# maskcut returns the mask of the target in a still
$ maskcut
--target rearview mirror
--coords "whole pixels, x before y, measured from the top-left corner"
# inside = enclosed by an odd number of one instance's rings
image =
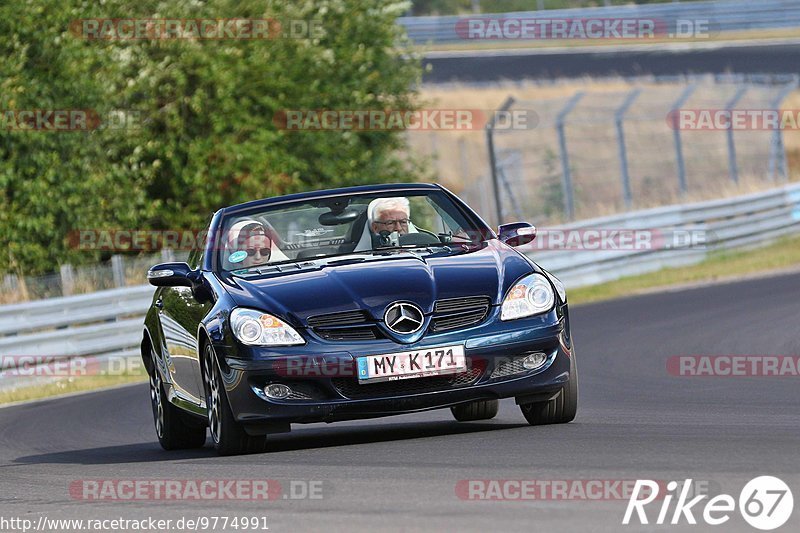
[[[500,225],[498,229],[498,238],[503,242],[513,247],[521,246],[532,242],[536,236],[536,228],[532,224],[525,222],[512,223]]]
[[[188,264],[183,262],[175,262],[173,263],[164,263],[153,266],[148,270],[147,277],[150,284],[159,287],[193,286],[192,271]]]

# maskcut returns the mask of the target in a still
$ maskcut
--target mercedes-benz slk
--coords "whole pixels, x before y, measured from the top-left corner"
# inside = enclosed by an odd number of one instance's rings
[[[148,271],[149,282],[157,287],[145,323],[141,353],[150,378],[150,395],[158,440],[165,449],[202,447],[209,431],[214,446],[222,455],[265,451],[269,434],[289,431],[292,424],[343,421],[446,408],[459,421],[486,420],[497,415],[499,399],[514,398],[531,425],[570,422],[577,410],[577,374],[565,288],[555,277],[520,251],[535,238],[535,227],[525,222],[501,225],[497,233],[458,197],[437,184],[399,184],[355,187],[275,197],[219,209],[210,219],[206,240],[190,253],[187,262],[158,264]]]

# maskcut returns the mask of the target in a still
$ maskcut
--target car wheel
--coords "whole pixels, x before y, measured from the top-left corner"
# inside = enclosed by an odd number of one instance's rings
[[[574,353],[571,358],[569,382],[563,386],[556,397],[550,400],[525,404],[521,404],[520,409],[530,425],[539,425],[568,423],[574,420],[577,412],[578,396],[578,379],[577,366]]]
[[[266,436],[251,436],[245,430],[244,426],[235,420],[224,388],[220,370],[215,353],[211,345],[206,345],[204,349],[204,355],[203,376],[210,433],[215,448],[220,455],[235,455],[264,452],[266,448]]]
[[[481,400],[455,406],[451,407],[451,411],[455,419],[461,422],[492,419],[497,415],[499,410],[499,400]]]
[[[150,394],[156,432],[160,444],[165,450],[188,449],[204,447],[206,439],[206,429],[202,422],[191,420],[175,406],[168,401],[158,369],[154,368],[150,378]]]

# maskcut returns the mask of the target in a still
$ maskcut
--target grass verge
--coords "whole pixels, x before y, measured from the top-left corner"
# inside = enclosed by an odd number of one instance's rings
[[[139,374],[129,374],[110,376],[91,376],[76,378],[66,378],[43,384],[26,386],[11,390],[0,391],[0,404],[36,400],[59,395],[95,390],[124,384],[147,381],[147,377],[143,372]]]
[[[734,280],[742,276],[783,270],[800,265],[800,235],[781,239],[770,245],[756,249],[740,251],[722,251],[714,252],[704,261],[693,266],[663,269],[652,273],[629,277],[598,285],[573,289],[568,292],[568,299],[571,304],[582,304],[654,291],[682,285],[727,280]]]

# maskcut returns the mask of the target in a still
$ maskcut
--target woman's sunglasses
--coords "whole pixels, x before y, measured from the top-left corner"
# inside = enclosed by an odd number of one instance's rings
[[[258,251],[262,255],[260,256],[270,258],[271,250],[268,246],[263,248],[250,248],[245,250],[248,256],[251,257],[255,256]]]

